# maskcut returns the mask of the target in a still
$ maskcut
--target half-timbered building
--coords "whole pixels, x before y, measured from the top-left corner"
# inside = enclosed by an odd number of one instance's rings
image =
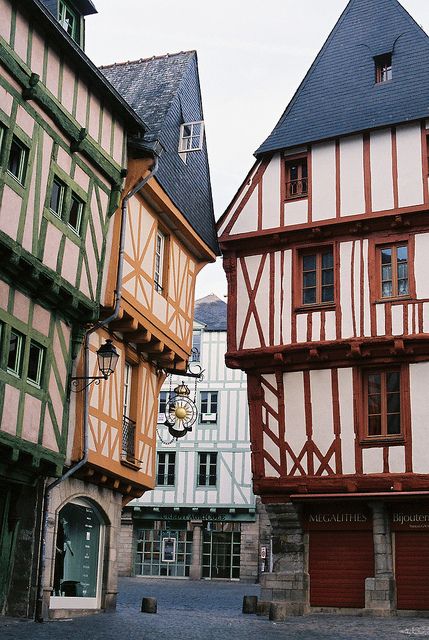
[[[189,381],[190,397],[197,405],[198,417],[191,431],[179,439],[171,436],[165,424],[169,399],[175,387],[185,379],[177,375],[167,379],[160,392],[157,432],[156,486],[154,490],[131,502],[123,512],[119,564],[121,573],[127,575],[177,578],[238,580],[255,582],[258,575],[259,519],[251,483],[250,452],[246,379],[242,372],[225,368],[227,304],[214,295],[210,295],[196,301],[192,360],[191,367],[195,372],[201,367],[204,372],[202,381]],[[165,552],[165,545],[171,545],[173,552],[169,557]]]
[[[118,540],[121,506],[154,487],[158,395],[167,370],[185,371],[191,349],[195,280],[200,269],[215,258],[218,248],[214,220],[196,53],[188,52],[101,68],[103,75],[129,103],[148,128],[144,136],[134,135],[128,138],[127,172],[120,206],[111,218],[109,245],[110,251],[103,277],[101,320],[86,335],[82,366],[77,365],[78,377],[86,365],[89,375],[98,376],[97,352],[107,340],[119,355],[117,368],[107,381],[87,387],[76,403],[72,459],[83,462],[72,476],[52,491],[50,511],[57,525],[49,539],[44,586],[51,616],[68,616],[73,610],[111,608],[116,605]],[[64,556],[59,559],[57,551],[65,541]],[[105,513],[113,526],[107,528]]]
[[[0,451],[0,611],[10,615],[31,616],[34,611],[44,484],[48,477],[58,476],[71,461],[67,444],[74,431],[69,426],[71,416],[68,387],[74,359],[79,349],[83,328],[99,318],[99,302],[104,299],[106,283],[103,279],[103,264],[109,252],[109,220],[117,206],[122,184],[122,169],[126,164],[126,139],[128,130],[144,137],[145,125],[87,58],[81,48],[85,15],[95,11],[90,0],[69,3],[64,0],[55,3],[55,16],[49,9],[53,2],[1,0],[0,5],[0,164]],[[69,7],[78,22],[81,36],[67,30]]]
[[[263,599],[283,601],[285,612],[302,613],[313,607],[357,608],[376,613],[429,608],[429,530],[429,459],[427,451],[429,360],[429,292],[427,279],[429,242],[428,142],[429,123],[429,38],[397,0],[351,0],[273,131],[256,152],[256,162],[218,225],[229,294],[227,365],[247,372],[254,488],[266,504],[274,530],[274,571],[263,579]]]

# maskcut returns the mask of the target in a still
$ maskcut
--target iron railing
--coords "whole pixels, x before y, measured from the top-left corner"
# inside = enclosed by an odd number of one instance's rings
[[[308,178],[302,178],[304,179],[294,180],[286,183],[286,199],[290,199],[302,197],[308,195]]]
[[[135,455],[135,443],[136,423],[128,418],[127,416],[123,416],[122,443],[121,459],[136,465],[136,464],[140,464]]]

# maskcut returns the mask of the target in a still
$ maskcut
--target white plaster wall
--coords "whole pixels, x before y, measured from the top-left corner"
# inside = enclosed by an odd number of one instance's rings
[[[369,268],[368,245],[368,241],[366,238],[363,242],[363,254],[364,272],[363,276],[364,296],[364,307],[363,311],[364,315],[364,336],[371,336],[371,320],[370,316],[371,308],[370,294],[369,279]]]
[[[262,228],[265,229],[275,228],[280,226],[280,173],[281,163],[280,154],[276,154],[272,159],[267,168],[263,176],[262,189]]]
[[[291,341],[291,324],[292,302],[292,251],[287,249],[284,253],[284,263],[283,286],[283,297],[282,318],[281,331],[282,329],[283,340],[285,344],[289,344]]]
[[[355,441],[354,418],[353,406],[354,406],[352,368],[346,368],[338,370],[339,407],[340,411],[341,439],[341,456],[342,460],[343,474],[354,474],[356,469],[355,462]]]
[[[388,448],[389,458],[389,471],[392,473],[405,473],[405,446],[392,446]]]
[[[392,305],[392,335],[401,335],[403,332],[403,305]],[[386,307],[380,305],[380,307],[384,308]]]
[[[342,216],[361,214],[365,212],[364,180],[363,161],[363,140],[362,135],[345,137],[340,140],[340,178],[341,186],[340,191],[341,213]]]
[[[335,142],[315,144],[312,148],[312,221],[327,219],[336,217],[336,172],[335,149]]]
[[[393,186],[392,159],[392,138],[390,128],[376,131],[370,133],[370,154],[371,178],[372,210],[377,211],[392,209],[394,205]]]
[[[312,410],[313,441],[324,455],[332,444],[334,438],[333,419],[332,390],[331,369],[324,370],[314,370],[310,371],[311,404]]]
[[[363,462],[363,474],[378,474],[383,472],[383,448],[381,447],[379,448],[368,448],[362,450]]]
[[[256,186],[249,199],[243,208],[233,226],[230,232],[231,235],[256,231],[258,227],[258,193],[259,185]]]
[[[348,338],[353,336],[353,320],[352,313],[351,290],[351,268],[352,242],[345,242],[340,244],[340,302],[342,317],[342,338]]]
[[[411,414],[412,436],[412,449],[413,473],[429,473],[429,450],[428,446],[429,438],[429,362],[410,364],[409,368],[410,374],[410,394]]]
[[[304,224],[308,222],[308,199],[303,199],[295,201],[289,201],[284,204],[284,216],[285,226],[291,226],[295,225]]]
[[[305,412],[304,395],[304,384],[302,372],[285,372],[283,377],[285,408],[285,438],[295,455],[299,454],[306,442]],[[287,453],[287,468],[289,472],[293,465],[293,461]],[[307,459],[305,455],[301,463],[306,473],[307,471]]]
[[[398,173],[398,202],[400,207],[410,206],[423,203],[422,164],[422,152],[421,131],[419,122],[410,124],[398,126],[396,135],[397,141]]]
[[[422,233],[420,234],[416,234],[415,239],[415,252],[414,269],[416,288],[416,292],[417,298],[429,298],[429,287],[428,266],[429,244],[429,233]]]

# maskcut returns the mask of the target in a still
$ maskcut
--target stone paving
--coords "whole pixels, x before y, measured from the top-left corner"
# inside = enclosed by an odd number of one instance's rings
[[[276,623],[254,615],[243,615],[241,611],[243,595],[259,595],[259,586],[231,583],[199,582],[134,578],[120,580],[120,596],[116,613],[102,614],[69,620],[38,623],[0,618],[0,640],[183,640],[326,640],[405,640],[409,638],[429,638],[429,619],[414,617],[376,618],[342,615],[314,614]],[[142,596],[158,598],[158,614],[139,613]]]

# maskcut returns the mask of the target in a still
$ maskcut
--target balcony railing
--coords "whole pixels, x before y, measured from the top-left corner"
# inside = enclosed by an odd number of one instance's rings
[[[308,178],[302,178],[304,179],[294,180],[286,183],[286,199],[292,199],[297,198],[304,197],[308,195]]]
[[[135,453],[135,443],[136,423],[128,418],[127,416],[123,416],[122,443],[121,460],[128,462],[134,465],[139,465],[139,460],[137,460]]]

